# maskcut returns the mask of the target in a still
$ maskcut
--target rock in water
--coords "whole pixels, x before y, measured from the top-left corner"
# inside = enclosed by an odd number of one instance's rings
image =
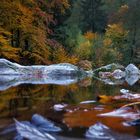
[[[136,120],[124,122],[123,124],[126,126],[139,126],[140,124],[140,119],[136,119]]]
[[[90,127],[89,128],[85,135],[87,138],[97,139],[104,140],[108,140],[114,138],[109,134],[110,130],[107,126],[106,126],[99,122],[94,125]]]
[[[132,86],[133,85],[140,79],[140,75],[138,74],[127,74],[125,78],[125,80],[128,84]]]
[[[133,64],[129,64],[125,69],[126,73],[129,74],[140,74],[140,70]]]
[[[5,59],[0,59],[0,73],[1,75],[6,74],[14,74],[12,75],[17,74],[21,74],[19,72],[19,68],[22,69],[20,64],[19,66],[17,63],[13,63]]]
[[[125,79],[126,82],[130,84],[128,85],[134,85],[140,78],[140,70],[133,64],[129,64],[125,69],[126,74]]]
[[[26,83],[27,84],[31,83],[32,84],[50,84],[67,85],[73,83],[75,83],[80,80],[86,77],[87,76],[91,76],[92,72],[90,71],[85,71],[82,69],[78,68],[78,67],[68,63],[55,64],[47,66],[41,65],[23,66],[16,63],[13,63],[5,59],[0,59],[0,90],[4,90],[11,87],[12,86],[17,86],[17,85]]]
[[[44,75],[51,76],[64,75],[68,76],[66,75],[72,75],[70,76],[75,75],[73,76],[82,75],[86,75],[89,73],[87,72],[82,69],[78,68],[78,67],[68,63],[55,64],[47,66],[41,65],[24,66],[20,65],[16,63],[13,63],[5,59],[0,59],[0,74],[3,75]]]
[[[29,122],[23,123],[24,122],[20,122],[15,119],[16,128],[19,136],[17,136],[21,138],[20,139],[26,138],[30,140],[55,140],[57,139],[48,133],[39,131],[37,127],[33,125]]]
[[[97,122],[97,123],[89,127],[89,128],[86,132],[85,136],[90,139],[93,140],[128,140],[126,139],[133,140],[138,140],[138,137],[133,136],[128,134],[119,133],[112,130],[107,126],[99,122]]]
[[[35,114],[32,116],[31,123],[39,129],[37,130],[40,130],[42,132],[58,132],[62,131],[60,127],[55,126],[54,123],[48,120],[42,116],[38,114]]]
[[[116,79],[120,79],[124,77],[125,77],[125,72],[119,69],[118,69],[114,70],[114,72],[112,74],[112,76]]]
[[[106,83],[107,84],[114,85],[118,84],[122,84],[125,80],[129,85],[134,85],[140,78],[140,71],[134,64],[130,64],[125,68],[121,65],[113,63],[113,64],[106,65],[94,70],[93,73],[94,73],[93,76],[97,79]]]

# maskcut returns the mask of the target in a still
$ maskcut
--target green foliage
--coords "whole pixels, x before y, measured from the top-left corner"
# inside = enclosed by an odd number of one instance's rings
[[[77,37],[77,45],[75,51],[75,52],[77,55],[81,60],[84,59],[86,60],[87,59],[88,61],[91,55],[91,45],[90,41],[86,39],[83,35],[79,34]]]
[[[81,25],[81,29],[84,33],[85,32],[89,30],[91,30],[93,32],[102,32],[100,33],[104,32],[106,24],[107,17],[104,9],[104,4],[103,0],[81,0],[81,5],[82,9],[81,11],[82,15],[82,19],[80,25]]]

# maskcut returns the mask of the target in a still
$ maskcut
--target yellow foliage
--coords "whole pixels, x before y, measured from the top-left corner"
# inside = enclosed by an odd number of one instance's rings
[[[90,31],[89,31],[85,33],[84,36],[86,39],[91,40],[96,39],[97,38],[97,34]]]
[[[9,44],[9,38],[11,35],[11,33],[7,31],[0,27],[0,46],[7,45]]]
[[[56,48],[53,52],[53,58],[55,63],[65,63],[78,64],[76,63],[80,60],[75,56],[74,55],[70,56],[68,55],[64,48],[60,47]]]
[[[0,56],[7,59],[13,60],[17,62],[19,62],[20,57],[19,57],[18,53],[19,55],[19,50],[21,49],[17,48],[14,48],[10,46],[3,46],[5,47],[0,47]]]
[[[17,23],[21,29],[25,31],[26,32],[28,32],[29,29],[31,29],[32,23],[34,18],[33,17],[33,12],[28,8],[24,6],[19,3],[14,3],[17,4],[17,8],[19,11],[17,12],[19,12],[17,16],[16,15],[17,19],[18,23]]]
[[[84,59],[88,59],[89,55],[90,57],[91,51],[91,47],[92,43],[91,45],[90,41],[87,41],[80,43],[78,47],[77,47],[75,51],[76,51],[76,54],[80,57],[78,58]]]
[[[81,42],[80,47],[90,47],[91,45],[92,44],[88,41],[82,43]]]
[[[52,0],[50,4],[52,8],[55,7],[60,8],[58,9],[62,12],[60,13],[65,13],[65,10],[69,8],[70,6],[69,1],[67,0]]]
[[[106,30],[106,36],[113,39],[120,39],[128,35],[128,31],[127,31],[121,26],[123,25],[119,23],[117,24],[108,25],[108,28]]]
[[[9,40],[11,33],[7,31],[2,28],[0,28],[0,57],[2,57],[13,60],[18,62],[19,61],[19,57],[18,54],[20,49],[16,48],[13,47],[9,45],[10,39]]]
[[[103,41],[103,45],[106,47],[111,45],[112,44],[112,40],[109,38],[105,38]]]

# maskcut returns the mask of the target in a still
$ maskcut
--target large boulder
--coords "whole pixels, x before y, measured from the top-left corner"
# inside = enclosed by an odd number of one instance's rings
[[[129,64],[125,69],[126,73],[129,74],[140,74],[140,70],[133,64]]]
[[[87,72],[80,68],[71,64],[67,63],[55,64],[47,66],[43,65],[39,65],[25,66],[20,65],[16,63],[13,63],[5,59],[0,59],[0,75],[43,75],[52,76],[50,77],[55,76],[61,75],[65,76],[63,75],[69,76],[67,75],[73,76],[82,75],[86,75],[87,73]]]
[[[64,85],[68,85],[74,83],[75,83],[90,75],[91,73],[92,72],[85,71],[82,69],[78,68],[78,67],[68,63],[55,64],[47,66],[41,65],[23,66],[16,63],[13,63],[5,59],[0,59],[0,90],[4,90],[11,87],[11,86],[15,86],[26,83],[27,84],[51,84]]]
[[[106,83],[106,84],[110,84],[112,85],[117,84],[121,84],[125,81],[130,85],[132,85],[136,83],[140,78],[140,71],[134,64],[130,64],[125,68],[121,65],[113,63],[113,64],[106,65],[94,70],[93,73],[94,73],[94,77]]]

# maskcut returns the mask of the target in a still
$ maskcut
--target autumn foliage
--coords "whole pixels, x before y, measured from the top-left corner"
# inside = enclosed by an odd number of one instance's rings
[[[49,49],[54,46],[49,46],[47,41],[48,41],[50,35],[53,34],[53,30],[50,25],[56,25],[57,21],[57,19],[55,19],[55,11],[59,12],[59,14],[64,14],[66,9],[70,6],[67,0],[53,0],[49,1],[39,0],[22,0],[13,1],[9,0],[5,1],[6,0],[1,0],[0,5],[0,28],[1,26],[0,35],[0,42],[1,48],[0,56],[9,59],[13,60],[19,63],[28,64],[47,64],[51,63],[49,59],[50,55],[51,55]],[[66,53],[63,48],[59,48],[59,52],[65,52],[62,54],[64,54],[63,58],[57,56],[57,58],[56,63],[61,62],[66,59],[68,58],[65,53]],[[56,43],[57,45],[57,40]]]
[[[139,42],[139,30],[138,26],[140,22],[138,14],[140,13],[138,8],[139,4],[138,0],[134,3],[128,1],[124,2],[106,0],[108,1],[95,1],[89,0],[85,1],[57,0],[0,0],[0,44],[1,48],[0,56],[25,65],[40,64],[46,64],[66,62],[77,64],[81,60],[87,60],[92,62],[93,66],[99,66],[114,62],[124,63],[125,64],[129,63],[135,58],[138,64],[139,60],[139,48],[138,50]]]

